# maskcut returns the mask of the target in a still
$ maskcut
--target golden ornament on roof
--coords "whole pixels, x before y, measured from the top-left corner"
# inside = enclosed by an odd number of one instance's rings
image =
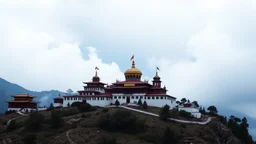
[[[142,74],[142,73],[139,69],[135,68],[135,63],[133,59],[132,63],[132,67],[129,69],[125,71],[124,75],[127,75],[125,76],[130,75],[137,75],[141,76]]]

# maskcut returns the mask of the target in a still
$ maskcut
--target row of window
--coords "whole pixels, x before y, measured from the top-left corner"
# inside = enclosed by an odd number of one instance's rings
[[[81,95],[94,95],[94,92],[90,92],[88,93],[81,93]]]
[[[112,98],[98,97],[94,97],[90,98],[90,97],[85,98],[77,97],[69,97],[71,98],[68,97],[63,98],[66,100],[109,100]]]
[[[153,97],[146,97],[145,95],[144,99],[166,99],[166,96],[157,97],[156,95],[156,97],[152,96]],[[143,99],[143,96],[132,96],[129,98],[134,99]],[[114,99],[125,99],[125,96],[121,97],[121,96],[116,97],[118,96],[115,96]],[[168,99],[172,99],[170,98],[168,97]]]
[[[66,97],[63,99],[68,100],[109,100],[113,98],[96,97],[89,98],[87,97],[88,98],[74,97]],[[152,96],[153,97],[148,97],[144,96],[144,99],[166,99],[166,96],[157,97],[156,95],[156,97]],[[132,96],[129,98],[134,99],[143,99],[143,96]],[[114,96],[114,99],[125,99],[125,96],[121,97],[121,96],[116,97],[118,96]],[[172,100],[172,98],[168,97],[167,98],[168,100]]]
[[[85,88],[85,90],[92,91],[104,91],[104,89],[102,88]]]

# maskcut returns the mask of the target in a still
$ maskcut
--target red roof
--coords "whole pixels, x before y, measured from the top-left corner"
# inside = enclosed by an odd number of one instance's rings
[[[100,82],[82,82],[85,84],[96,84],[107,85],[107,84]]]
[[[149,83],[140,81],[118,81],[120,82],[111,83],[114,84],[131,84],[129,83],[138,84],[144,84],[151,85]]]
[[[112,97],[112,95],[110,94],[101,94],[97,95],[78,95],[66,96],[62,96],[65,97]]]
[[[28,94],[18,94],[14,95],[10,95],[13,97],[28,97],[35,98],[37,96],[32,96]]]
[[[146,86],[114,86],[110,87],[111,89],[120,88],[149,88]]]
[[[20,101],[10,100],[6,100],[6,102],[10,103],[8,102],[13,103],[39,103],[41,102],[29,101]]]

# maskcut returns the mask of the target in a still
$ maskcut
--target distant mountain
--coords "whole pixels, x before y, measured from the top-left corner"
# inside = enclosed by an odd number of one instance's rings
[[[4,113],[7,109],[7,102],[6,104],[5,100],[11,100],[12,98],[10,95],[22,93],[27,93],[34,96],[37,96],[35,100],[41,102],[39,105],[40,106],[49,106],[50,104],[53,100],[53,98],[57,96],[59,92],[59,91],[56,90],[44,91],[39,92],[33,91],[28,90],[16,84],[11,83],[7,81],[4,79],[0,78],[0,113]],[[66,93],[60,92],[62,96],[63,95]]]

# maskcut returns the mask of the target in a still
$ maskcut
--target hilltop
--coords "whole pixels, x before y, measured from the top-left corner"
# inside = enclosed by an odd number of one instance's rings
[[[42,144],[51,143],[60,144],[69,143],[78,144],[82,143],[93,144],[151,144],[167,143],[170,141],[178,143],[182,143],[186,140],[194,141],[197,143],[207,144],[205,143],[213,144],[218,143],[237,144],[242,143],[240,139],[234,136],[231,130],[227,128],[223,121],[218,117],[213,118],[212,121],[205,125],[179,123],[171,121],[164,121],[159,119],[159,118],[126,110],[119,107],[107,108],[98,108],[85,105],[84,106],[61,108],[51,108],[47,111],[35,112],[27,116],[20,117],[17,113],[14,113],[0,116],[0,143],[16,143],[31,142],[35,141]],[[8,120],[13,118],[18,118],[9,122],[9,126],[7,126]],[[161,110],[154,108],[154,113]]]

